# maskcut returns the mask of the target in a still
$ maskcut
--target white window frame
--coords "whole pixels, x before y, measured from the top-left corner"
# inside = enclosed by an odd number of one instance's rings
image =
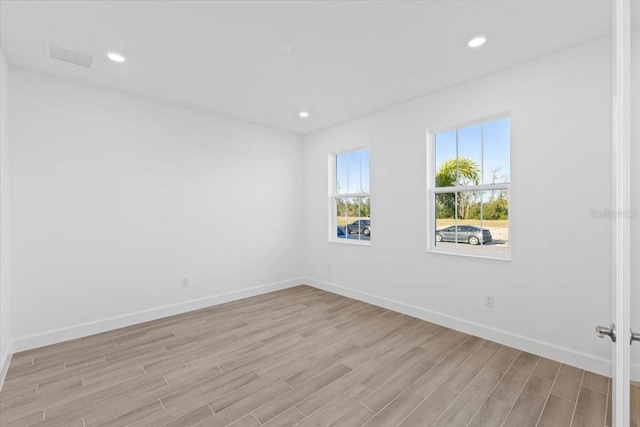
[[[338,238],[336,234],[336,230],[338,226],[337,221],[337,199],[348,198],[368,197],[371,201],[371,150],[369,145],[361,145],[344,150],[329,153],[328,158],[329,181],[328,185],[329,193],[329,234],[328,236],[329,242],[342,244],[362,246],[371,246],[371,240],[347,239]],[[337,160],[337,156],[343,154],[362,150],[369,149],[369,193],[359,193],[337,194],[337,170],[336,166]],[[370,213],[370,220],[372,218]]]
[[[512,260],[512,208],[511,175],[512,157],[511,153],[512,139],[511,125],[509,130],[510,138],[510,147],[509,160],[510,164],[509,183],[469,185],[458,185],[450,187],[436,187],[435,179],[436,173],[436,147],[435,140],[436,134],[508,118],[512,118],[510,112],[505,112],[480,119],[461,123],[456,125],[437,128],[427,131],[427,213],[427,252],[441,254],[508,261]],[[450,249],[436,246],[435,237],[436,226],[435,203],[435,195],[443,193],[456,193],[466,191],[495,191],[498,190],[507,190],[507,205],[509,214],[508,227],[509,242],[507,254],[495,253],[483,250],[467,249],[456,244],[455,249]],[[480,219],[481,228],[484,220]],[[483,148],[480,155],[484,156]]]

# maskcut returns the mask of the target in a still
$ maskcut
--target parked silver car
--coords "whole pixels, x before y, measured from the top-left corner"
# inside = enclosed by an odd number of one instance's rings
[[[355,220],[353,223],[347,225],[346,228],[349,233],[364,234],[366,236],[370,236],[370,220],[366,219]]]
[[[492,241],[492,235],[488,229],[482,229],[479,227],[468,225],[453,225],[436,231],[436,235],[435,236],[436,242],[449,242],[468,243],[474,245],[478,245],[482,242],[483,244]]]

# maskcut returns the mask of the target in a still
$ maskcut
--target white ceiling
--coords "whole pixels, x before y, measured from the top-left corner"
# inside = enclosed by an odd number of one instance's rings
[[[10,65],[232,117],[299,133],[306,133],[585,42],[611,34],[611,6],[609,0],[511,1],[336,2],[248,1],[225,2],[185,1],[1,1],[0,6],[1,45]],[[95,67],[87,69],[48,58],[47,42],[97,55]],[[471,51],[465,43],[475,33],[487,33],[490,39],[484,47]],[[111,49],[125,54],[127,62],[117,65],[104,56]],[[289,53],[278,50],[278,42],[288,42],[294,47]],[[298,118],[297,113],[304,108],[312,115],[306,119]]]

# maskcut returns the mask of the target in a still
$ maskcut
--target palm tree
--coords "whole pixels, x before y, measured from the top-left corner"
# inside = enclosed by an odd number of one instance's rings
[[[477,185],[480,181],[480,169],[477,163],[472,159],[462,157],[457,159],[450,159],[443,162],[436,174],[436,187],[452,187],[458,185],[468,185],[472,184]],[[455,193],[441,193],[436,195],[436,203],[437,217],[441,218],[445,217],[452,218],[455,216],[455,204],[456,202]],[[458,218],[465,219],[473,198],[472,194],[466,192],[458,193]]]

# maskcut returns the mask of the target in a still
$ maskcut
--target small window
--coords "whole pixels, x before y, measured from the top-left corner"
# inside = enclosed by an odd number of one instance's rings
[[[330,236],[332,241],[351,243],[369,243],[371,238],[370,195],[369,148],[362,148],[331,156],[334,160],[332,174],[333,193],[332,198],[332,215]]]
[[[509,200],[510,180],[510,118],[506,117],[442,131],[436,132],[431,141],[430,152],[434,154],[430,161],[430,193],[429,197],[432,215],[429,237],[430,242],[429,249],[439,252],[499,258],[510,258]]]

